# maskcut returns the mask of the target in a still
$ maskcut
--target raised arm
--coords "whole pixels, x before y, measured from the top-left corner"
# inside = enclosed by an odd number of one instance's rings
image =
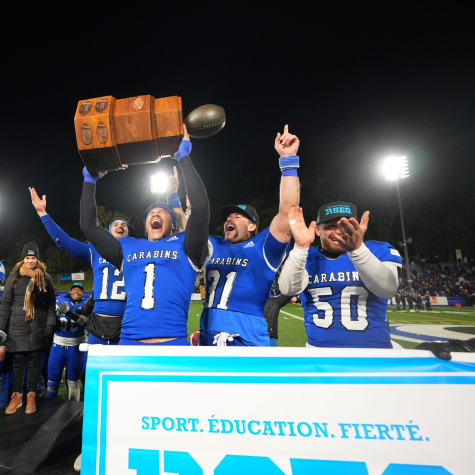
[[[195,266],[200,269],[206,262],[208,255],[209,221],[209,202],[205,187],[200,177],[193,166],[189,155],[191,151],[191,143],[185,126],[183,124],[184,138],[175,157],[179,162],[180,169],[184,178],[186,193],[193,209],[193,212],[188,221],[185,231],[185,246],[187,255]]]
[[[363,214],[360,224],[355,218],[341,218],[337,224],[340,234],[334,233],[331,235],[337,240],[340,247],[345,250],[355,266],[361,279],[365,285],[371,292],[379,297],[387,299],[392,298],[396,293],[399,285],[398,274],[398,265],[392,262],[381,262],[366,246],[363,241],[363,238],[368,226],[369,218],[369,210]]]
[[[299,204],[299,180],[297,174],[297,169],[299,166],[299,159],[297,153],[299,146],[299,140],[296,136],[289,133],[288,129],[288,125],[285,125],[283,134],[278,133],[275,142],[275,149],[279,154],[280,158],[279,162],[282,174],[280,189],[280,195],[279,212],[274,218],[269,229],[272,235],[280,242],[287,242],[291,239],[290,228],[288,221],[288,214],[292,207]]]
[[[175,174],[168,176],[167,191],[167,204],[173,207],[173,209],[176,213],[181,215],[183,225],[176,231],[181,232],[185,230],[187,221],[187,218],[181,206],[181,203],[177,192],[178,192],[179,183],[177,169],[174,165],[173,169]],[[179,224],[177,221],[177,226]]]
[[[31,187],[29,188],[33,205],[42,221],[47,231],[58,247],[89,265],[91,265],[89,248],[83,243],[68,236],[51,218],[46,211],[46,194],[40,199],[35,189]]]
[[[308,285],[308,274],[306,270],[306,265],[309,247],[315,239],[315,232],[316,224],[314,220],[308,228],[305,224],[302,208],[296,206],[291,208],[287,218],[295,241],[295,246],[290,252],[288,257],[282,269],[278,284],[282,295],[293,296],[302,293]]]
[[[108,232],[101,228],[97,224],[97,210],[95,197],[96,187],[96,181],[104,174],[89,173],[85,167],[83,171],[84,178],[83,189],[81,199],[80,224],[81,230],[97,251],[101,256],[119,270],[121,270],[123,259],[122,247],[118,241]]]

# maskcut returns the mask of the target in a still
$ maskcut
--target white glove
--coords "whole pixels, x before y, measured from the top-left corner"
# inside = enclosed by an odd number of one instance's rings
[[[67,302],[63,301],[61,301],[56,307],[56,315],[59,316],[63,315],[64,314],[70,310],[70,308]]]
[[[220,346],[227,346],[227,341],[233,341],[234,337],[238,337],[241,335],[237,334],[232,334],[225,332],[221,332],[217,334],[216,334],[214,338],[213,345]]]

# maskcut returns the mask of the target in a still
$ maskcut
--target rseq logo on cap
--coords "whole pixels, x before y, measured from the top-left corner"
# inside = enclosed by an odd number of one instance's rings
[[[325,210],[325,215],[333,214],[338,213],[347,213],[351,215],[352,214],[351,211],[350,207],[346,206],[337,206],[333,207],[330,207]]]

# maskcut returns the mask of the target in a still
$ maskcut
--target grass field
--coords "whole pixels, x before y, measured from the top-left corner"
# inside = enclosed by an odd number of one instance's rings
[[[438,335],[437,330],[443,331],[448,330],[448,337],[457,338],[461,337],[455,333],[451,337],[449,332],[457,332],[467,334],[467,337],[475,336],[475,308],[467,307],[460,308],[448,307],[434,307],[433,311],[429,313],[396,312],[395,306],[390,306],[387,314],[392,332],[398,327],[410,330],[410,325],[415,325],[418,332],[413,334],[410,340],[393,336],[393,340],[405,348],[410,349],[418,345],[421,340],[417,339],[418,334]],[[282,308],[279,317],[279,334],[278,345],[284,347],[305,347],[306,339],[303,321],[303,307],[289,304]],[[199,319],[202,307],[201,302],[191,302],[189,312],[188,333],[191,334],[199,329]],[[59,392],[60,397],[67,398],[67,391],[64,383],[62,383]],[[423,329],[428,328],[426,333]]]

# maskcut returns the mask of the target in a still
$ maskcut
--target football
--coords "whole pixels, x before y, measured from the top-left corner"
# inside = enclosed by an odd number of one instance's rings
[[[190,112],[184,121],[190,136],[194,138],[206,138],[214,135],[224,128],[226,121],[225,110],[220,106],[211,104],[207,104],[199,107]]]

